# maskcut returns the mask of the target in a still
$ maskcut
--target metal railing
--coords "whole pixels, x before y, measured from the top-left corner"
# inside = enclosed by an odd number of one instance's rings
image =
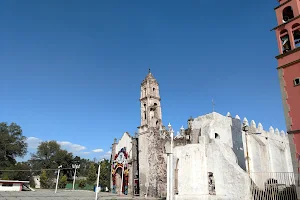
[[[249,174],[251,179],[250,178],[251,183],[250,185],[250,189],[252,200],[297,200],[297,194],[296,189],[295,178],[294,173],[284,172],[254,172]]]

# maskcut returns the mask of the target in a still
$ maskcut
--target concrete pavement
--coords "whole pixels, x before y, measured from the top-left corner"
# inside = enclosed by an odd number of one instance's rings
[[[65,190],[58,190],[56,194],[55,195],[54,190],[37,189],[36,191],[32,191],[10,192],[4,192],[0,191],[0,199],[3,200],[94,200],[95,198],[95,193],[91,191],[87,191],[77,190],[73,191]],[[125,196],[127,195],[120,196],[115,194],[102,192],[98,194],[98,200],[105,200],[138,199],[145,199],[145,198],[139,197]]]

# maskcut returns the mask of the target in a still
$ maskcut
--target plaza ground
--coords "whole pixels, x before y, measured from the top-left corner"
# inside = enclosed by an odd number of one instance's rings
[[[0,199],[3,200],[94,200],[95,198],[95,193],[91,191],[82,191],[78,190],[74,191],[62,190],[58,190],[57,193],[54,193],[54,190],[50,190],[40,189],[39,190],[33,191],[11,192],[0,192]],[[98,200],[106,200],[137,199],[144,199],[146,198],[127,196],[120,196],[115,194],[102,192],[98,194]]]

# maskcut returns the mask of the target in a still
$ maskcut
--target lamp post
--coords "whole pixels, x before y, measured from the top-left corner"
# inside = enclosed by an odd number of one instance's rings
[[[248,172],[250,175],[250,160],[249,156],[248,143],[248,137],[246,136],[251,135],[257,135],[262,133],[248,133],[249,129],[249,126],[245,123],[243,123],[243,127],[242,128],[245,133],[245,137],[246,149],[246,157]]]
[[[73,181],[73,191],[75,186],[76,172],[79,167],[80,169],[80,164],[72,164],[72,168],[75,168],[74,176]]]
[[[61,165],[59,166],[58,167],[58,171],[56,183],[55,193],[57,193],[58,184],[60,171],[60,168],[62,168],[62,165]]]
[[[165,200],[172,200],[173,198],[173,142],[174,132],[170,123],[168,125],[168,133],[170,136],[171,141],[170,142],[170,152],[167,152],[167,199]],[[160,131],[162,134],[164,130],[161,127]]]
[[[99,182],[100,170],[101,162],[105,159],[101,159],[99,162],[98,171],[97,179],[96,190],[95,188],[96,192],[95,190],[96,195],[95,196],[95,200],[97,200],[98,196],[98,192]]]

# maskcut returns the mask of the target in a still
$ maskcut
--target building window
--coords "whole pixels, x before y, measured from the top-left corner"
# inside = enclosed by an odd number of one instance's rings
[[[215,139],[220,139],[220,137],[218,133],[215,133]]]
[[[11,183],[2,183],[2,186],[5,187],[12,187],[14,185]]]
[[[153,93],[155,90],[155,88],[153,88]]]
[[[297,23],[293,25],[292,28],[293,31],[292,31],[294,39],[295,45],[295,47],[300,47],[300,24]]]
[[[287,6],[289,7],[284,8],[282,14],[283,19],[283,23],[285,23],[291,19],[295,18],[294,17],[293,10],[291,6]]]
[[[300,78],[296,78],[295,80],[294,78],[294,84],[295,86],[299,86],[300,84]]]
[[[291,50],[291,47],[289,35],[287,30],[282,30],[280,33],[280,37],[282,44],[282,52],[285,53]]]

